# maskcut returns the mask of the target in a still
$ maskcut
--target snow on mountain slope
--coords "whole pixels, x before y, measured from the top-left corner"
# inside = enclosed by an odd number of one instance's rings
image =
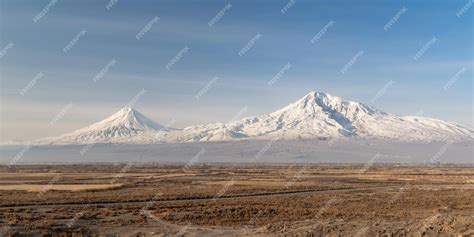
[[[400,117],[380,111],[372,107],[357,102],[349,101],[321,92],[311,92],[299,100],[279,110],[269,114],[255,117],[251,117],[225,124],[220,123],[206,125],[192,126],[178,132],[168,134],[167,138],[161,141],[184,142],[217,141],[221,140],[246,139],[265,139],[282,138],[286,139],[309,138],[327,138],[350,137],[378,138],[425,142],[450,140],[455,141],[470,140],[473,132],[471,129],[455,124],[435,119],[419,117]]]
[[[325,109],[316,103],[320,99],[319,103],[323,104],[323,98],[316,98],[317,93],[310,93],[298,101],[270,114],[259,116],[246,118],[226,124],[215,124],[194,126],[184,129],[184,135],[180,137],[180,141],[190,142],[191,141],[209,141],[238,138],[267,138],[280,137],[288,139],[299,138],[322,137],[331,137],[338,136],[342,133],[347,134],[346,128],[351,129],[350,123],[343,121],[343,117],[335,113],[327,113]],[[336,118],[340,121],[346,122],[341,125],[331,118]]]
[[[146,116],[131,108],[124,108],[111,116],[99,122],[67,134],[56,137],[52,137],[38,140],[33,143],[38,144],[80,144],[91,143],[114,142],[126,142],[136,137],[149,133],[155,133],[161,130],[168,130],[168,129],[146,117]]]
[[[354,137],[424,142],[441,141],[461,141],[472,140],[473,130],[450,122],[429,118],[409,116],[401,117],[380,111],[372,107],[357,102],[349,101],[322,92],[311,92],[299,100],[281,109],[269,114],[246,118],[233,122],[191,126],[183,129],[170,129],[157,124],[140,113],[130,108],[123,109],[105,120],[74,132],[58,137],[39,140],[41,144],[129,143],[137,144],[224,141],[246,139],[284,139],[315,138],[321,139],[334,138],[347,138]]]

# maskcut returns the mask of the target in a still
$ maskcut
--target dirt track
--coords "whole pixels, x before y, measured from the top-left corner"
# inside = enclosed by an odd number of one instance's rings
[[[364,188],[342,189],[336,189],[320,190],[316,189],[306,190],[296,190],[288,191],[270,192],[250,194],[230,195],[225,195],[217,197],[215,196],[205,196],[183,197],[179,197],[164,199],[155,199],[151,198],[142,200],[109,201],[89,202],[86,201],[82,202],[75,202],[53,203],[38,203],[34,204],[32,203],[4,204],[0,204],[0,209],[9,208],[19,207],[28,208],[39,208],[44,206],[57,207],[73,205],[77,206],[96,205],[111,205],[134,204],[145,204],[149,202],[156,202],[154,203],[163,202],[190,201],[197,200],[204,200],[227,199],[234,199],[256,197],[272,196],[283,195],[292,195],[306,193],[327,193],[350,192],[358,192],[372,190],[376,190],[401,187],[399,186],[392,185],[389,187],[376,187]]]

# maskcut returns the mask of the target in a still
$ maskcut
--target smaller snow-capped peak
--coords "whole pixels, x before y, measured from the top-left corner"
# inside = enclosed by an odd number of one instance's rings
[[[105,126],[109,127],[114,126],[119,126],[124,128],[138,131],[155,130],[163,129],[164,127],[148,118],[144,115],[134,109],[130,107],[125,107],[120,110],[111,116],[105,119],[100,122],[90,126],[90,127],[95,126],[100,127]]]
[[[113,142],[118,142],[125,141],[134,137],[139,134],[150,133],[154,133],[161,130],[168,130],[165,127],[153,121],[134,109],[129,107],[125,107],[109,117],[101,121],[86,127],[67,134],[62,135],[58,137],[52,137],[39,140],[37,143],[44,144],[79,144],[90,143]]]

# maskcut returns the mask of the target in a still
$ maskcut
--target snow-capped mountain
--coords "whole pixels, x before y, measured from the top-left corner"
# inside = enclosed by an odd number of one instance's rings
[[[206,125],[192,126],[170,134],[162,141],[185,142],[214,141],[238,139],[267,139],[282,138],[287,139],[310,138],[325,138],[352,137],[375,138],[428,142],[433,141],[458,141],[471,139],[473,130],[456,124],[435,119],[411,116],[400,117],[380,111],[372,107],[357,102],[349,101],[321,92],[310,92],[298,101],[272,113],[260,116],[246,118],[225,124],[220,123]]]
[[[73,132],[56,137],[52,137],[38,140],[33,143],[46,144],[79,144],[96,143],[119,142],[126,142],[133,139],[134,137],[146,135],[148,133],[155,133],[161,130],[170,130],[153,121],[134,109],[126,107],[111,116],[99,122]]]
[[[142,144],[217,141],[225,141],[247,139],[284,139],[315,138],[319,139],[336,138],[348,138],[355,137],[381,139],[425,142],[438,141],[459,141],[472,140],[473,130],[460,125],[431,118],[408,116],[401,117],[381,111],[361,103],[346,100],[320,92],[310,92],[298,101],[272,113],[260,116],[250,117],[227,123],[220,123],[190,126],[183,129],[176,129],[166,128],[154,122],[138,112],[130,108],[123,109],[105,120],[74,132],[58,137],[43,139],[38,142],[44,144],[129,143]]]

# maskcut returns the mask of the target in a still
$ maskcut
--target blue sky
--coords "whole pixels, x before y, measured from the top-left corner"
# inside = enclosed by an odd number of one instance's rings
[[[297,0],[293,3],[289,1],[144,1],[118,0],[108,11],[106,7],[111,1],[82,1],[60,0],[24,1],[2,0],[0,19],[1,32],[0,49],[5,49],[11,41],[14,45],[7,49],[1,59],[1,140],[36,138],[64,133],[100,120],[116,112],[144,89],[146,93],[139,97],[134,107],[158,122],[165,124],[173,119],[178,127],[199,123],[227,121],[247,105],[245,116],[256,115],[273,111],[296,100],[312,90],[321,91],[374,106],[384,111],[401,115],[419,114],[456,122],[473,127],[473,10],[468,6],[459,18],[457,14],[469,1],[309,1]],[[118,60],[96,83],[92,79],[113,59]],[[185,47],[189,48],[169,71],[165,66]],[[365,52],[343,74],[340,70],[361,50]],[[309,41],[331,21],[335,23],[313,44]],[[272,86],[267,83],[288,63],[292,64]],[[237,53],[259,33],[260,36],[242,57]],[[197,101],[194,97],[215,77],[219,77]],[[44,73],[24,95],[19,94],[40,72]],[[66,53],[62,51],[82,30],[86,31]],[[386,31],[383,27],[403,9],[406,8]],[[49,5],[49,10],[35,23],[32,19]],[[211,27],[207,24],[222,10],[224,14]],[[138,41],[136,36],[148,23],[150,28]],[[412,59],[420,50],[424,52],[417,60]],[[280,12],[285,6],[289,6],[285,13]],[[444,89],[451,79],[450,88]],[[434,36],[437,41],[430,44]]]

